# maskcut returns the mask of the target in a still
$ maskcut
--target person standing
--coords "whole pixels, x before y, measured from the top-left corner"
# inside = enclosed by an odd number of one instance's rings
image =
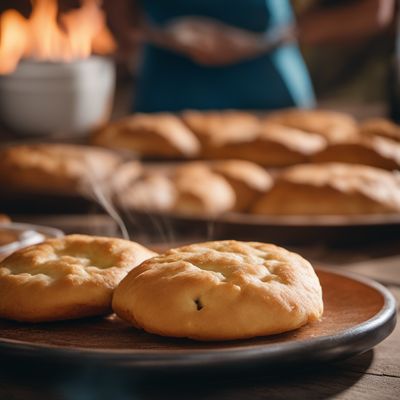
[[[141,0],[105,0],[113,31],[123,44],[142,36],[144,47],[135,90],[134,110],[144,112],[169,111],[173,112],[191,108],[200,110],[215,109],[231,109],[270,110],[289,107],[313,107],[316,103],[310,78],[296,40],[282,41],[280,46],[264,53],[249,56],[238,43],[233,35],[205,29],[205,40],[197,40],[185,46],[162,46],[149,43],[141,32],[144,20],[146,25],[156,27],[161,31],[169,27],[178,18],[201,17],[256,35],[270,37],[280,31],[288,30],[296,24],[290,0]],[[323,10],[315,9],[303,16],[297,21],[296,30],[299,41],[311,45],[335,42],[343,43],[368,36],[391,18],[394,10],[394,0],[354,0]]]

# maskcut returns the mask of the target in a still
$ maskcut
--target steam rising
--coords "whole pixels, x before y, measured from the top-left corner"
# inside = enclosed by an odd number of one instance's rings
[[[156,210],[152,207],[144,207],[150,200],[139,190],[128,190],[127,182],[123,182],[123,188],[119,187],[121,182],[117,179],[117,174],[109,176],[107,181],[96,172],[99,166],[96,162],[96,158],[85,157],[86,179],[81,182],[81,193],[93,200],[102,207],[105,212],[109,215],[116,224],[124,239],[129,240],[134,238],[135,240],[176,246],[178,241],[184,243],[190,242],[194,233],[195,239],[212,240],[215,238],[215,222],[208,221],[199,232],[199,222],[193,220],[193,232],[188,222],[181,227],[184,228],[180,237],[175,236],[174,222],[170,218],[168,210]],[[116,193],[122,190],[131,198],[135,198],[136,202],[132,202],[144,205],[137,211],[133,204],[118,201],[118,207],[116,206],[115,197]],[[154,193],[155,196],[160,194]]]
[[[109,182],[106,181],[96,173],[98,166],[95,158],[88,156],[85,157],[86,179],[81,181],[81,190],[82,194],[91,199],[101,206],[104,210],[112,219],[116,224],[123,238],[127,240],[132,239],[124,219],[115,206],[114,198],[117,182],[114,183],[113,176],[109,177]],[[174,243],[175,236],[170,222],[160,216],[155,215],[151,212],[145,215],[150,220],[151,225],[140,224],[136,216],[132,213],[128,207],[124,207],[121,203],[124,213],[124,217],[129,221],[129,225],[135,228],[137,236],[147,234],[153,239],[157,236],[163,244]],[[140,192],[136,194],[140,197]],[[134,192],[130,195],[136,195]]]
[[[129,240],[130,238],[129,233],[125,224],[118,212],[115,208],[112,203],[111,196],[106,193],[104,186],[95,181],[90,180],[90,188],[92,192],[94,198],[103,208],[108,214],[115,222],[120,230],[123,238]]]
[[[123,238],[129,240],[130,238],[128,230],[123,220],[113,204],[112,197],[113,194],[109,184],[108,186],[96,171],[99,166],[94,157],[86,156],[84,162],[86,169],[85,179],[81,181],[81,190],[82,194],[94,200],[101,206],[117,225]]]

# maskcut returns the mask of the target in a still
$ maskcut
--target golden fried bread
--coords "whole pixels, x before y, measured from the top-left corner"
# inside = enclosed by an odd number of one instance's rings
[[[334,143],[330,145],[321,151],[313,155],[312,161],[317,163],[324,162],[336,162],[367,165],[390,170],[400,169],[400,143],[394,141],[383,137],[376,136],[374,137],[363,137],[356,141],[349,141]]]
[[[217,161],[211,164],[211,169],[216,173],[223,176],[227,180],[234,190],[236,195],[236,201],[234,210],[239,211],[247,210],[257,197],[264,193],[271,187],[273,182],[270,174],[265,169],[254,163],[242,160],[227,160],[225,161]]]
[[[184,337],[200,340],[228,340],[275,334],[292,330],[319,319],[323,311],[322,291],[319,281],[310,263],[299,255],[270,244],[251,242],[246,243],[230,240],[194,244],[170,250],[163,254],[145,262],[128,274],[114,293],[112,305],[115,312],[123,319],[148,332],[165,336]]]
[[[216,215],[233,209],[236,199],[234,190],[225,178],[212,172],[208,166],[198,161],[193,163],[189,163],[182,167],[178,168],[172,178],[173,183],[176,189],[177,195],[173,209],[178,213],[188,215]]]
[[[332,142],[355,139],[358,135],[357,123],[353,117],[347,114],[335,111],[324,110],[290,109],[284,110],[273,112],[267,115],[264,121],[268,123],[272,122],[289,127],[305,131],[319,134],[324,136],[328,141]]]
[[[142,176],[144,172],[144,168],[140,162],[135,160],[131,160],[124,163],[119,166],[115,171],[112,178],[110,187],[113,192],[120,192],[130,187]]]
[[[272,189],[258,200],[252,210],[252,213],[270,215],[336,215],[389,213],[400,212],[400,178],[398,174],[363,165],[357,165],[332,163],[324,164],[309,164],[294,166],[283,171],[277,179]]]
[[[302,131],[297,129],[290,128],[271,123],[264,123],[257,136],[247,141],[243,139],[238,140],[226,137],[224,142],[220,142],[219,147],[214,147],[214,154],[221,158],[234,158],[252,161],[266,167],[278,167],[296,164],[306,162],[310,156],[326,147],[327,143],[325,139],[319,135]]]
[[[19,321],[36,322],[71,319],[106,314],[111,311],[111,300],[114,289],[129,271],[145,260],[157,254],[136,243],[121,239],[80,235],[72,235],[57,239],[51,239],[39,244],[19,250],[0,262],[0,317]]]
[[[200,143],[194,134],[175,116],[171,114],[163,113],[145,114],[139,113],[124,118],[108,125],[95,134],[92,141],[96,144],[110,148],[128,150],[145,157],[165,157],[169,158],[180,157],[191,157],[197,155],[200,150]]]
[[[362,135],[380,136],[395,140],[400,142],[400,126],[397,124],[387,119],[383,118],[372,118],[362,122],[360,127],[360,131]]]
[[[203,148],[202,152],[204,157],[213,158],[217,157],[213,149],[220,147],[227,140],[232,140],[236,142],[245,142],[254,139],[258,134],[260,127],[260,122],[258,118],[252,114],[239,111],[229,111],[211,111],[207,112],[193,111],[187,111],[182,114],[182,119],[187,126],[194,132],[200,141]]]
[[[159,174],[149,174],[144,176],[131,185],[130,187],[119,193],[119,203],[124,207],[130,209],[132,208],[137,210],[163,212],[171,211],[173,208],[177,197],[176,190],[171,180],[167,176]]]
[[[108,150],[85,146],[64,144],[40,144],[36,145],[20,145],[7,148],[0,152],[0,183],[3,188],[26,192],[45,193],[76,194],[81,191],[81,187],[85,187],[91,182],[100,182],[111,176],[116,167],[120,164],[121,160],[119,156]]]

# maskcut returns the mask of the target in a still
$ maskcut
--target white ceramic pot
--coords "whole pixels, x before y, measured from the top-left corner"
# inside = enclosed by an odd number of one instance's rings
[[[26,60],[21,62],[14,73],[0,77],[0,119],[13,130],[26,134],[36,135],[51,134],[82,134],[94,128],[107,120],[110,116],[115,88],[115,67],[113,61],[105,57],[93,56],[87,59],[68,63],[44,62]]]

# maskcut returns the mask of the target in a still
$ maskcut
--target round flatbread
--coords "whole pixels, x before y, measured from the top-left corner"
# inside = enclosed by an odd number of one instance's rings
[[[321,317],[323,310],[322,292],[319,281],[310,263],[300,256],[271,244],[228,240],[194,244],[172,250],[145,262],[129,273],[116,290],[113,299],[113,309],[123,319],[148,332],[166,336],[190,338],[200,340],[225,340],[246,338],[281,333],[298,328]]]
[[[78,235],[71,235],[61,238],[48,240],[40,244],[28,247],[15,252],[0,263],[0,317],[19,321],[36,322],[71,319],[106,314],[111,311],[111,304],[112,294],[115,288],[130,270],[134,268],[142,262],[157,254],[136,243],[123,239]]]

